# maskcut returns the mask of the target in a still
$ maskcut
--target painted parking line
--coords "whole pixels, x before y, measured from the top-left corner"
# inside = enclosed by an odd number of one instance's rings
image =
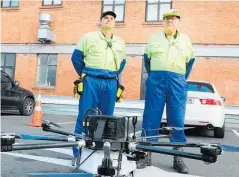
[[[65,124],[72,124],[77,122],[61,122],[59,123],[55,123],[58,124],[62,124],[60,125]]]
[[[28,154],[24,154],[9,152],[1,152],[1,154],[11,155],[12,156],[25,158],[26,159],[30,159],[43,162],[49,163],[57,165],[60,165],[68,167],[72,167],[71,162],[70,160],[61,159],[57,158],[46,157],[33,155]]]
[[[239,135],[238,131],[234,130],[231,131],[234,132],[239,139]]]
[[[22,157],[20,158],[30,159],[41,162],[47,163],[64,166],[71,168],[75,168],[75,167],[71,165],[71,160],[62,159],[58,158],[54,158],[36,155],[27,154],[23,154],[10,152],[3,152],[0,154],[4,154],[16,157]],[[191,177],[197,177],[193,175],[187,175],[179,174],[175,172],[168,172],[164,170],[157,167],[151,166],[152,167],[147,167],[143,169],[136,169],[135,174],[136,177],[144,177],[148,175],[148,176],[155,177],[159,176],[166,177],[170,176],[171,177],[186,177],[184,176]],[[54,149],[56,148],[51,148],[53,149],[46,149],[44,150],[49,150],[55,152],[66,154],[71,156],[72,155],[72,151],[68,149],[60,148]]]

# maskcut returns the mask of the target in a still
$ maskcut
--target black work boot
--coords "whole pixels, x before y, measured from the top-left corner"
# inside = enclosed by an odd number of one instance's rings
[[[146,168],[147,164],[147,161],[144,159],[139,159],[141,160],[137,161],[136,162],[137,169],[141,169]]]
[[[145,166],[151,166],[152,165],[151,156],[151,152],[147,152],[147,154],[146,154],[144,159],[140,159],[139,161],[136,161],[137,169],[142,169],[147,167]]]
[[[187,167],[184,163],[183,158],[178,156],[174,156],[173,167],[178,173],[187,174],[189,173],[189,171]],[[177,148],[173,148],[173,150],[183,151],[183,148],[175,147]]]

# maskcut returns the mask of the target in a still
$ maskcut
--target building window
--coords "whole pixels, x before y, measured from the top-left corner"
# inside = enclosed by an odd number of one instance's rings
[[[42,5],[45,6],[49,6],[58,5],[62,5],[62,0],[43,0]]]
[[[41,87],[54,87],[56,84],[56,78],[57,60],[57,54],[40,54],[39,53],[38,58],[37,75],[36,86]]]
[[[16,55],[17,54],[7,53],[1,53],[1,69],[4,71],[14,80],[15,71]]]
[[[164,14],[167,10],[172,8],[172,0],[147,0],[146,7],[146,22],[161,21],[163,20],[163,12]]]
[[[19,0],[2,0],[1,3],[1,7],[4,8],[18,7],[19,5]]]
[[[117,22],[124,22],[125,12],[125,0],[103,0],[103,6],[102,10],[103,12],[107,11],[111,11],[115,12],[117,16],[115,20]]]

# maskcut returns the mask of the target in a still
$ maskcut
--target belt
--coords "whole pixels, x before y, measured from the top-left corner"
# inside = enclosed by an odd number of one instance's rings
[[[97,76],[87,74],[87,76],[88,76],[101,79],[111,80],[112,78],[112,80],[117,78],[115,77],[111,77]]]

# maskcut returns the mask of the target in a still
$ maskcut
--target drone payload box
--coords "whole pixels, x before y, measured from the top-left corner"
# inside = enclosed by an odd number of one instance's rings
[[[102,134],[102,138],[105,139],[119,140],[127,138],[126,137],[126,121],[125,117],[108,116],[100,115],[95,115],[93,116],[88,116],[88,120],[89,124],[88,128],[90,137],[96,137],[98,132],[98,134]]]

